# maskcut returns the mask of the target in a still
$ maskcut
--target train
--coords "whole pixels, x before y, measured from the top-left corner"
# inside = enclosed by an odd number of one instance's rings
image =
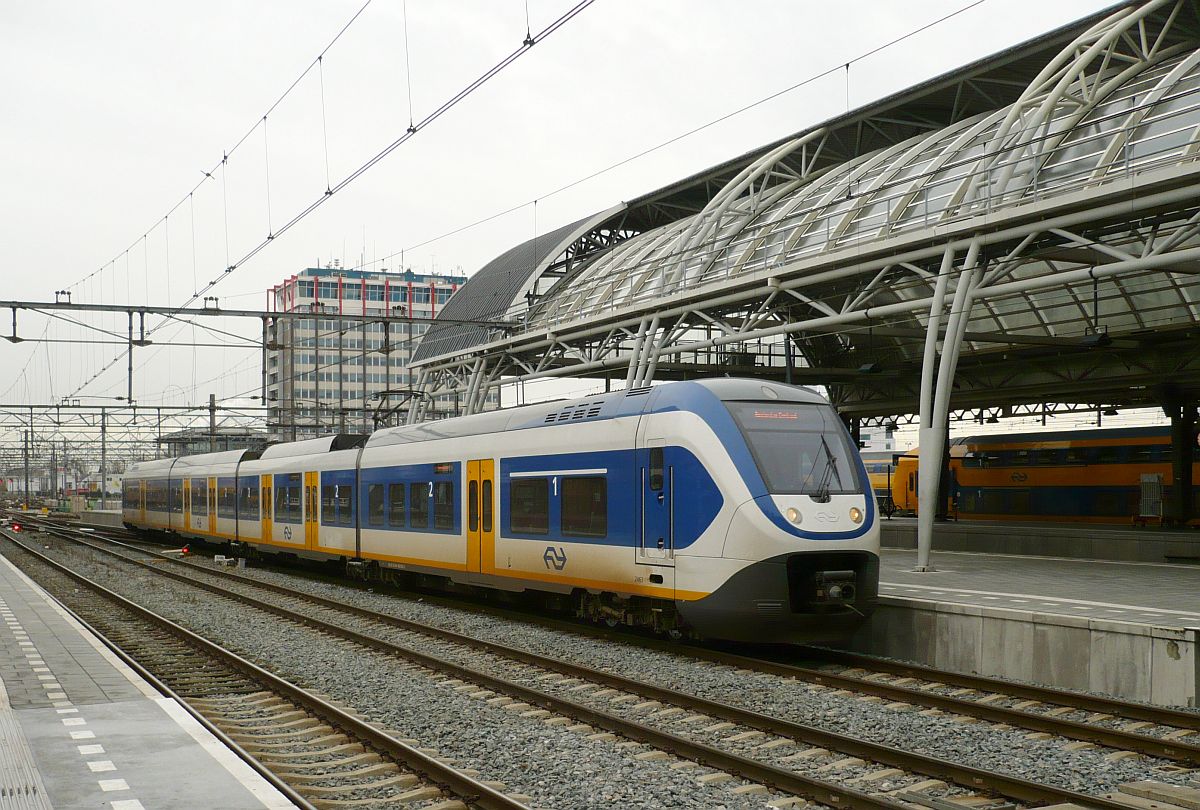
[[[1170,428],[1166,426],[1139,427],[982,435],[952,439],[949,448],[948,512],[959,519],[974,520],[1122,523],[1143,522],[1143,505],[1154,511],[1152,503],[1143,504],[1143,496],[1166,504],[1173,481]],[[917,449],[894,456],[890,472],[890,498],[880,501],[882,510],[915,515],[919,510]],[[1200,486],[1192,486],[1193,514],[1200,514]],[[1193,481],[1200,485],[1200,462],[1193,465]],[[1145,496],[1143,492],[1143,476],[1150,476]]]
[[[285,555],[340,564],[352,576],[496,596],[536,595],[549,605],[590,620],[643,627],[671,636],[785,644],[844,639],[872,612],[878,597],[879,528],[876,504],[858,451],[830,402],[808,389],[752,379],[687,381],[377,430],[368,436],[342,434],[242,450],[147,461],[131,465],[124,479],[122,518],[126,527],[222,544],[240,555]]]

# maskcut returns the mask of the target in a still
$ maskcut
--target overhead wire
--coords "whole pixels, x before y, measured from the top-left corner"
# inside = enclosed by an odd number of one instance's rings
[[[219,284],[237,269],[263,250],[277,238],[291,229],[316,210],[335,194],[347,187],[402,145],[456,106],[526,53],[536,44],[554,33],[592,4],[596,0],[581,0],[543,29],[444,102],[439,107],[355,169],[280,227],[275,233],[261,241],[236,261],[227,260],[225,271],[196,292],[175,310],[180,311]],[[121,358],[117,356],[69,395],[73,396],[114,365]],[[225,186],[225,166],[230,153],[226,151],[221,162],[223,190]],[[167,323],[165,319],[147,331],[151,334]],[[227,199],[226,201],[226,241],[228,241]],[[237,144],[243,143],[247,134]]]

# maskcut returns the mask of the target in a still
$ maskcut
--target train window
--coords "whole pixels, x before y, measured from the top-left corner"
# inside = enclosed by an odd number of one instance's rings
[[[493,529],[493,507],[492,503],[493,491],[492,480],[484,480],[482,483],[482,532],[491,532]]]
[[[478,491],[478,482],[472,479],[468,485],[468,531],[473,532],[478,531],[479,524]]]
[[[192,479],[191,486],[192,501],[191,506],[191,511],[193,515],[200,516],[207,516],[208,512],[207,479]]]
[[[1097,457],[1098,463],[1116,463],[1118,460],[1119,448],[1115,446],[1105,446],[1098,449]]]
[[[599,477],[565,477],[562,483],[561,525],[564,534],[586,537],[605,537],[607,533],[607,500],[606,479]]]
[[[1011,466],[1022,466],[1030,464],[1032,451],[1025,449],[1015,451],[1010,461]]]
[[[1087,454],[1085,448],[1068,448],[1065,452],[1065,462],[1072,464],[1086,463],[1087,459]]]
[[[864,481],[860,480],[859,457],[840,419],[831,406],[776,402],[725,402],[726,407],[735,420],[769,491],[774,494],[804,494],[823,496],[864,492]]]
[[[236,490],[232,483],[218,485],[218,517],[228,519],[232,519],[236,518]],[[231,482],[233,479],[225,479]]]
[[[336,485],[329,484],[321,487],[321,521],[325,524],[330,524],[336,522]]]
[[[663,487],[664,473],[664,450],[660,447],[650,449],[649,472],[649,485],[651,490],[656,491],[661,491]]]
[[[433,484],[434,529],[449,530],[454,529],[454,507],[453,482],[447,481],[438,481]]]
[[[430,482],[410,483],[409,494],[410,528],[429,528],[429,504]]]
[[[380,484],[370,484],[368,487],[368,500],[367,521],[368,525],[375,526],[383,526],[385,522],[385,494],[384,485]]]
[[[1147,463],[1158,460],[1157,448],[1149,445],[1142,445],[1131,448],[1131,452],[1130,463]]]
[[[303,518],[301,502],[302,479],[299,473],[275,476],[274,482],[275,494],[275,521],[300,523]]]
[[[257,480],[239,482],[237,513],[243,518],[259,518],[259,486]]]
[[[388,489],[389,508],[388,515],[388,525],[394,528],[404,528],[405,524],[405,485],[402,483],[391,483]]]
[[[547,478],[512,479],[510,487],[509,518],[509,528],[512,533],[535,534],[547,534],[549,529],[549,482]]]
[[[353,502],[354,498],[354,485],[348,484],[338,484],[336,487],[337,523],[348,525],[353,524],[354,518]]]

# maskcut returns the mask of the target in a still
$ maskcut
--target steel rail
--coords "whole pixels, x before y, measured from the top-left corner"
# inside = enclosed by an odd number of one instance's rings
[[[965,698],[936,694],[917,688],[892,684],[722,651],[686,649],[712,661],[827,686],[942,710],[1082,741],[1200,766],[1200,745],[1109,728],[1008,707],[996,706]],[[286,587],[227,572],[226,577],[258,588],[450,641],[592,681],[617,677],[579,665],[378,612],[319,595],[298,593]],[[1187,728],[1200,728],[1200,715],[1114,701],[1110,703],[1140,709],[1137,719],[1150,719],[1160,725]],[[1053,703],[1057,690],[1048,690],[1039,698],[1031,697],[1042,693],[1038,687],[1021,686],[1019,690],[1008,689],[1005,681],[983,678],[971,688]],[[211,574],[211,570],[197,564],[131,546],[126,547]],[[926,680],[948,683],[940,671],[929,669]],[[828,652],[833,660],[841,653],[816,649],[818,655]],[[1125,714],[1110,704],[1108,713]],[[846,658],[857,662],[862,657],[851,654]],[[963,676],[963,686],[971,682],[971,676]],[[121,541],[106,538],[106,542],[122,545]],[[616,682],[607,685],[629,688]],[[874,659],[865,658],[864,666]],[[910,669],[898,664],[896,669]]]
[[[91,580],[23,543],[7,530],[0,530],[12,543],[42,562],[124,609],[207,653],[231,668],[268,686],[270,690],[283,695],[330,723],[391,756],[430,781],[447,788],[466,803],[487,810],[530,810],[527,806],[391,736],[349,713],[221,646]]]
[[[886,673],[983,691],[1002,692],[1015,697],[1074,708],[1078,710],[1117,715],[1135,720],[1200,731],[1200,714],[1159,706],[1143,704],[1047,686],[1039,686],[979,675],[957,673],[917,664],[885,659],[846,651],[817,647],[805,647],[805,653],[832,663],[854,667],[867,668]],[[750,657],[753,662],[784,667],[790,672],[797,667]],[[1200,746],[1187,746],[1199,753]],[[823,677],[829,677],[829,673],[818,673]]]
[[[933,694],[917,688],[894,685],[733,652],[686,645],[688,654],[705,660],[852,690],[973,716],[993,722],[1010,724],[1109,746],[1200,765],[1200,745],[1043,716],[1033,712],[983,704],[973,700]],[[828,648],[804,647],[805,653],[829,662],[987,692],[998,692],[1013,697],[1166,726],[1200,731],[1200,714],[1186,711],[978,675],[955,673],[930,667]],[[610,635],[598,629],[541,617],[532,617],[520,616],[569,631],[604,637]],[[634,637],[628,642],[676,653],[681,645]],[[125,529],[90,524],[98,531]],[[163,555],[165,559],[186,565],[195,564]],[[361,611],[357,606],[341,603],[345,610]],[[262,587],[278,587],[245,577]],[[120,540],[102,537],[109,543],[122,544]],[[304,595],[316,601],[323,597]],[[95,537],[97,532],[80,532]],[[430,632],[447,632],[431,627]],[[461,643],[471,643],[464,635]]]
[[[972,789],[990,791],[1016,800],[1067,802],[1109,810],[1127,810],[1127,806],[1110,800],[866,741],[586,667],[390,616],[328,598],[296,592],[285,587],[230,573],[222,573],[143,549],[133,550],[199,569],[209,575],[230,578],[242,584],[352,614],[408,630],[484,650],[536,666],[700,712],[758,730],[947,781]],[[72,537],[74,541],[159,574],[313,627],[363,645],[402,656],[431,668],[439,669],[559,713],[571,715],[624,736],[649,742],[647,735],[663,735],[664,743],[650,743],[703,762],[701,755],[721,756],[725,765],[711,759],[705,763],[728,770],[739,760],[743,767],[759,769],[757,775],[741,770],[746,776],[804,796],[805,791],[770,779],[771,770],[795,778],[800,775],[750,760],[652,728],[427,654],[233,591],[130,558]]]

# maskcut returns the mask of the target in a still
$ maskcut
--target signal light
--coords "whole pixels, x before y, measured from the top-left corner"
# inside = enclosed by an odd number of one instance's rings
[[[21,532],[22,528],[21,524],[14,522],[12,525],[12,532]]]

